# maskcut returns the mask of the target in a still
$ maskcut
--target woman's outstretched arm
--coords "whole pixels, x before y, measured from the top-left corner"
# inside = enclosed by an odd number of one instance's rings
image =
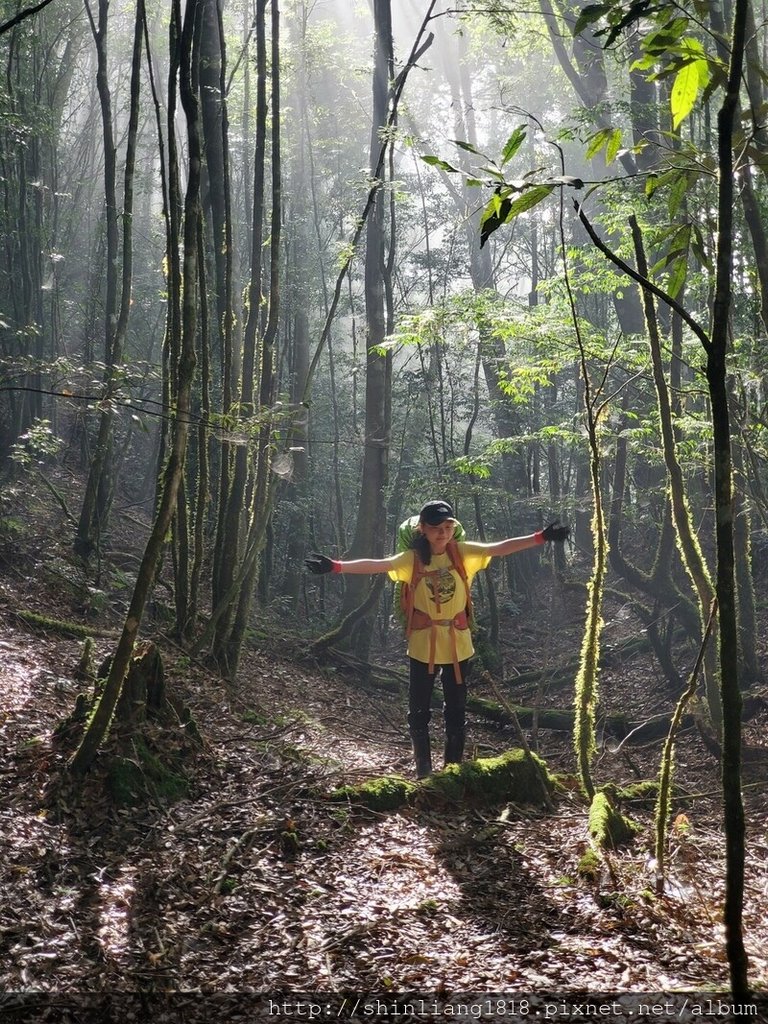
[[[321,554],[314,553],[305,559],[305,565],[309,571],[315,574],[337,573],[352,574],[375,574],[389,572],[393,565],[393,558],[377,559],[362,559],[345,561],[333,559]]]
[[[337,562],[341,567],[338,571],[345,574],[375,574],[389,572],[393,565],[393,558],[385,558],[383,559],[362,559]]]
[[[493,556],[506,556],[551,541],[557,543],[562,543],[568,538],[570,531],[569,527],[561,525],[556,521],[543,529],[532,534],[513,538],[509,538],[493,543],[477,545],[483,549],[486,554]]]
[[[533,534],[519,537],[505,539],[497,542],[478,544],[477,546],[483,549],[485,553],[494,557],[508,555],[545,543],[541,538],[542,530]]]

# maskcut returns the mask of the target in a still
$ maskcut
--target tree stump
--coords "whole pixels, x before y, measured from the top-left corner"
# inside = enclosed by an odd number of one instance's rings
[[[145,721],[147,717],[156,717],[161,713],[165,705],[166,698],[164,668],[159,650],[152,641],[144,641],[136,645],[116,709],[116,719],[119,723],[135,726]]]

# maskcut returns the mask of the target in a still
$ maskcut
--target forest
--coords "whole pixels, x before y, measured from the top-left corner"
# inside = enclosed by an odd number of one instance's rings
[[[0,881],[0,1018],[10,1021],[495,1020],[768,1020],[768,743],[768,6],[757,0],[168,0],[0,0]]]

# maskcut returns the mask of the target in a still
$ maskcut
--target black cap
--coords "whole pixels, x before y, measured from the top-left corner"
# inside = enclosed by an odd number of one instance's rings
[[[455,519],[454,511],[449,503],[443,500],[433,500],[426,503],[421,510],[419,516],[419,520],[427,525],[436,526],[450,519]]]

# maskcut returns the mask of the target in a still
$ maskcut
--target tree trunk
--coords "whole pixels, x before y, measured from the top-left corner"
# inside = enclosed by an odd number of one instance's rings
[[[264,209],[265,166],[268,109],[267,102],[266,0],[258,0],[255,19],[257,92],[255,147],[253,169],[253,195],[251,237],[251,264],[248,291],[247,316],[244,334],[240,396],[241,413],[249,426],[255,423],[254,393],[257,372],[263,372],[263,367],[257,367],[257,347],[262,313]],[[213,657],[226,670],[231,627],[237,606],[236,570],[240,559],[244,556],[242,532],[251,458],[256,442],[250,439],[248,444],[235,446],[230,492],[224,497],[224,513],[219,519],[217,542],[218,567],[213,605],[218,615],[213,644]]]
[[[201,369],[200,392],[200,416],[197,433],[197,484],[194,508],[193,529],[193,554],[190,577],[188,617],[188,627],[184,633],[186,639],[191,639],[197,620],[200,597],[200,585],[205,555],[205,532],[210,474],[209,441],[209,430],[211,409],[210,388],[210,352],[209,313],[205,267],[205,249],[203,235],[203,219],[201,215],[198,227],[198,262],[200,309],[200,361]]]
[[[685,490],[682,468],[678,457],[669,394],[662,361],[660,335],[653,296],[647,290],[642,290],[655,387],[657,395],[663,454],[668,476],[672,513],[683,562],[698,598],[702,641],[715,595],[711,579],[694,528]],[[705,679],[710,717],[720,730],[721,714],[715,679],[715,658],[708,645],[704,653]],[[648,270],[641,231],[633,215],[630,220],[635,250],[637,271],[647,280]]]
[[[234,397],[233,374],[233,244],[229,166],[228,114],[225,94],[226,42],[221,27],[221,0],[205,0],[202,13],[203,20],[201,66],[201,108],[206,174],[203,206],[210,214],[215,287],[215,336],[218,340],[218,349],[222,412],[226,417],[232,414]],[[231,581],[232,562],[227,555],[228,533],[228,502],[230,497],[233,447],[224,436],[220,449],[218,492],[216,506],[218,515],[212,574],[212,596],[214,605]]]
[[[308,498],[307,487],[309,473],[307,420],[298,409],[300,397],[304,390],[309,363],[309,323],[305,312],[297,304],[295,319],[291,387],[291,402],[297,410],[291,429],[290,440],[293,451],[293,472],[289,485],[286,489],[286,497],[291,506],[285,555],[285,574],[283,588],[295,612],[298,607],[303,577],[302,562],[306,547],[307,502]]]
[[[752,572],[751,543],[751,515],[750,504],[746,499],[747,482],[745,477],[742,448],[738,442],[732,448],[734,471],[734,543],[737,598],[739,643],[744,680],[743,689],[763,681],[764,675],[758,655],[755,595]]]
[[[711,341],[706,368],[714,434],[715,512],[717,553],[717,594],[720,630],[720,678],[723,718],[722,741],[722,773],[726,846],[726,885],[724,919],[732,993],[735,999],[748,998],[747,958],[744,946],[743,920],[745,850],[745,826],[741,784],[741,717],[742,703],[738,670],[738,640],[734,562],[733,523],[732,466],[726,359],[732,286],[733,240],[733,141],[743,63],[748,0],[734,0],[728,83],[723,103],[718,115],[718,222],[715,291]]]
[[[180,89],[187,125],[189,159],[188,178],[184,209],[183,270],[185,283],[182,312],[182,325],[177,372],[178,384],[176,414],[172,425],[170,454],[165,469],[160,501],[140,566],[123,628],[100,700],[69,766],[74,775],[82,775],[88,770],[107,732],[118,701],[133,652],[147,601],[151,592],[166,536],[176,508],[177,495],[182,476],[189,425],[192,384],[195,366],[195,343],[197,311],[197,230],[199,211],[201,152],[198,116],[197,79],[200,21],[198,14],[200,0],[187,0],[181,39]],[[172,19],[177,26],[181,23],[180,0],[174,0]]]
[[[96,47],[97,57],[97,88],[100,100],[104,157],[104,190],[106,237],[106,256],[104,314],[105,318],[105,406],[100,416],[98,432],[90,467],[74,545],[75,552],[84,558],[89,558],[100,544],[106,525],[106,514],[111,485],[114,414],[110,402],[115,364],[115,334],[117,310],[118,266],[118,229],[116,183],[116,149],[113,136],[112,113],[107,46],[109,0],[99,0],[99,20],[96,26],[87,1],[86,7]]]
[[[361,488],[355,534],[347,557],[381,557],[386,534],[384,492],[387,480],[390,437],[387,391],[391,354],[381,355],[373,349],[383,343],[386,332],[383,271],[385,258],[384,237],[385,191],[380,186],[367,222],[365,269],[366,339],[365,443]],[[380,132],[387,125],[390,94],[389,90],[393,53],[390,0],[374,0],[375,52],[370,160],[371,174],[384,176],[383,164],[379,170],[381,144]],[[360,604],[370,585],[366,576],[351,576],[345,592],[343,610],[345,615]],[[362,658],[366,657],[371,630],[359,631],[356,652]]]
[[[259,559],[269,524],[277,477],[271,473],[273,432],[273,409],[276,393],[277,371],[276,344],[280,316],[282,193],[280,58],[280,20],[278,0],[271,0],[271,168],[270,271],[268,303],[268,316],[261,347],[259,401],[261,417],[252,490],[249,531],[245,549],[247,566],[237,598],[235,615],[226,650],[226,670],[231,679],[235,677],[246,632],[251,604],[259,566]]]

